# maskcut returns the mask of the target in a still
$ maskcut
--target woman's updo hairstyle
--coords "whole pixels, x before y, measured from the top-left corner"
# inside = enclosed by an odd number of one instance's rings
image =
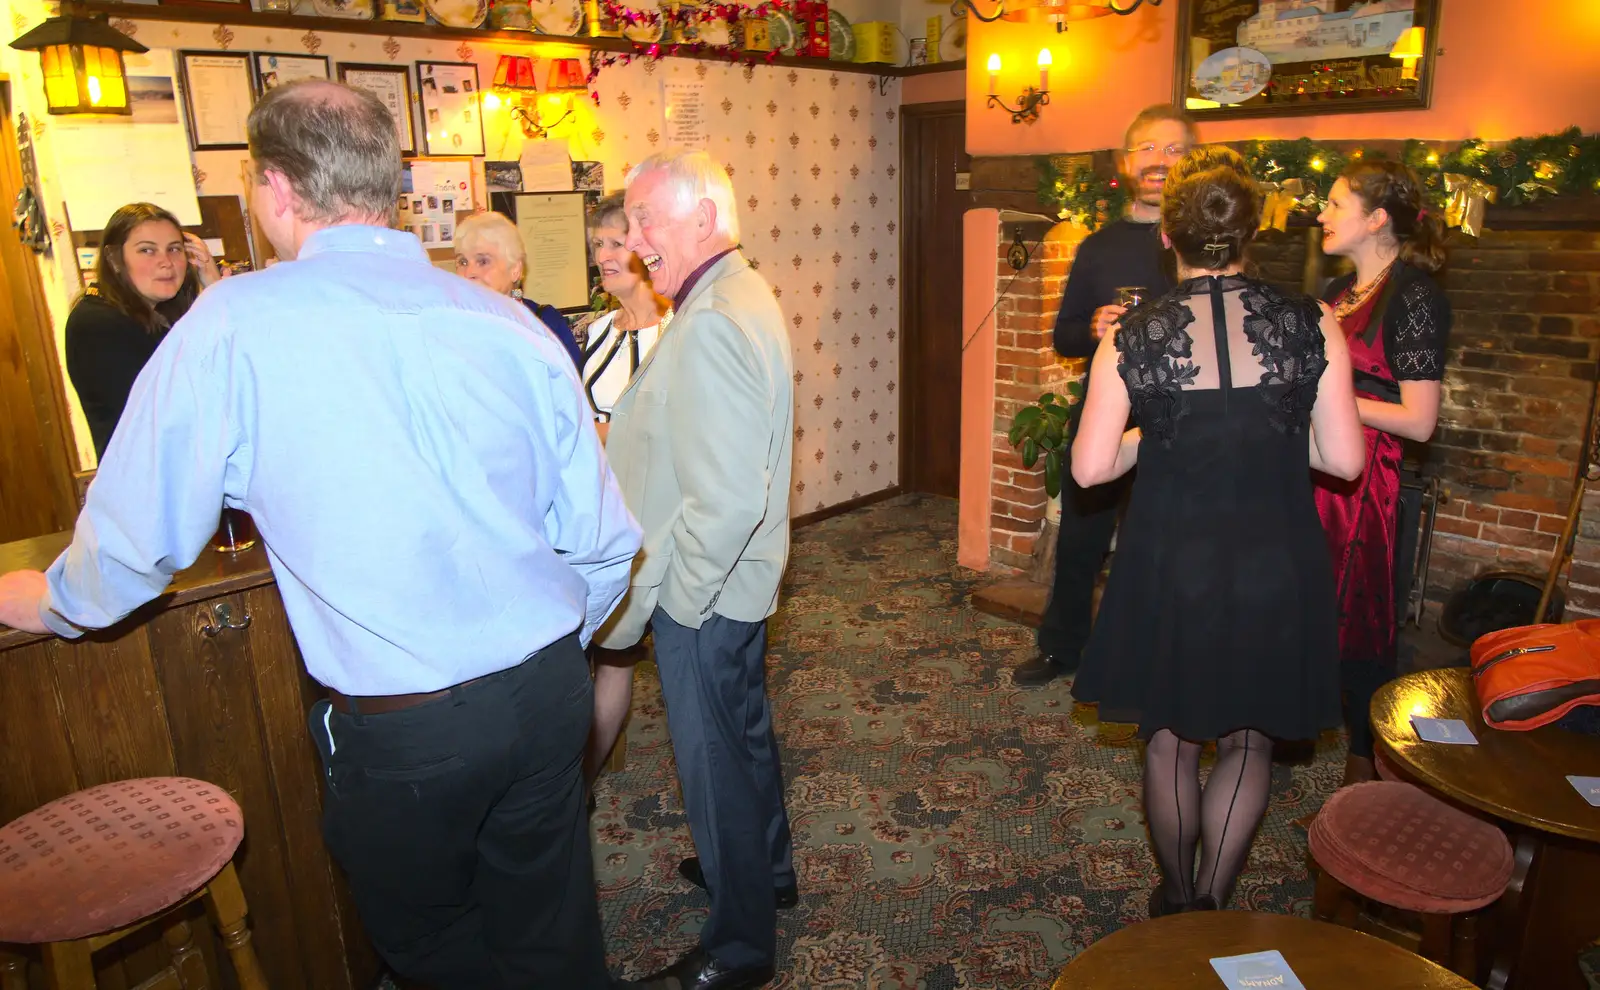
[[[1162,227],[1185,266],[1214,271],[1224,269],[1243,259],[1244,251],[1259,227],[1261,203],[1256,183],[1249,175],[1242,158],[1227,148],[1203,147],[1192,150],[1169,171],[1162,206]]]
[[[1447,260],[1442,219],[1437,212],[1427,210],[1420,182],[1414,172],[1402,163],[1384,160],[1360,160],[1348,166],[1341,175],[1368,214],[1382,208],[1389,218],[1388,227],[1398,245],[1399,259],[1432,275],[1441,270]]]

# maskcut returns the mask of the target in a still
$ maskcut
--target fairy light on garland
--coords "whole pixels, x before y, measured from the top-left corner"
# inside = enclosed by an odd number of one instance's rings
[[[1511,140],[1492,148],[1482,139],[1470,139],[1451,148],[1414,139],[1405,143],[1398,157],[1421,177],[1429,207],[1441,209],[1448,225],[1475,236],[1480,230],[1486,205],[1519,206],[1555,196],[1587,195],[1600,189],[1600,134],[1585,135],[1575,127],[1559,133]],[[1253,141],[1240,148],[1254,177],[1263,185],[1274,227],[1281,230],[1289,214],[1314,215],[1325,206],[1330,188],[1349,161],[1387,157],[1383,151],[1363,148],[1339,148],[1302,138],[1294,140]],[[1057,205],[1060,216],[1077,220],[1092,229],[1120,215],[1124,198],[1114,184],[1079,165],[1064,174],[1065,156],[1040,157],[1040,201]],[[1274,197],[1283,197],[1276,211],[1270,208]]]

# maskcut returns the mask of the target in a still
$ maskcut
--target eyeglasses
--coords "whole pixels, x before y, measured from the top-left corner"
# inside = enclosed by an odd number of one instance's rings
[[[1127,154],[1148,154],[1160,151],[1164,157],[1173,158],[1180,158],[1188,152],[1189,146],[1182,144],[1171,144],[1159,149],[1155,143],[1147,143],[1125,149]]]

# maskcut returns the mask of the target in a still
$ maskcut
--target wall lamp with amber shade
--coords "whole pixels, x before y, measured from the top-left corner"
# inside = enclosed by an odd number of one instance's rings
[[[1389,53],[1391,57],[1402,61],[1401,78],[1411,80],[1417,79],[1417,62],[1424,57],[1425,30],[1421,27],[1413,26],[1402,32],[1395,45]]]
[[[1019,96],[1016,107],[1009,105],[998,94],[998,79],[1001,68],[1001,60],[998,53],[993,53],[988,57],[989,89],[987,103],[988,107],[998,107],[1011,114],[1012,123],[1032,123],[1038,121],[1040,108],[1049,104],[1049,74],[1053,59],[1049,48],[1040,49],[1036,62],[1040,75],[1039,87],[1026,87]]]
[[[79,14],[68,4],[61,15],[51,18],[9,43],[13,49],[39,52],[49,114],[131,114],[123,58],[123,52],[144,53],[148,48],[111,27],[105,16],[91,17]]]
[[[534,75],[535,56],[519,55],[500,55],[491,91],[484,96],[486,109],[495,109],[502,100],[508,103],[511,116],[519,121],[526,138],[542,138],[572,115],[575,109],[573,93],[587,90],[587,79],[577,58],[553,58],[542,101]],[[540,118],[540,109],[541,101],[556,118],[550,122]]]

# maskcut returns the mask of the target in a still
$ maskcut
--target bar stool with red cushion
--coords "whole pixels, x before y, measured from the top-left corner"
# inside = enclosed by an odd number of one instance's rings
[[[246,903],[231,860],[243,836],[243,818],[238,804],[219,786],[188,778],[160,777],[119,781],[82,790],[52,802],[0,828],[0,943],[40,945],[50,985],[63,990],[91,990],[96,984],[90,955],[160,919],[179,983],[187,988],[205,985],[205,964],[182,917],[165,918],[175,908],[201,898],[228,949],[241,990],[266,990],[266,981],[249,939]],[[16,954],[0,960],[9,990],[19,968]]]
[[[1471,980],[1476,976],[1476,920],[1480,911],[1500,898],[1512,874],[1513,854],[1509,841],[1499,829],[1452,807],[1411,784],[1380,780],[1344,787],[1329,799],[1310,828],[1308,845],[1319,870],[1313,913],[1318,919],[1336,921],[1401,944]],[[1421,916],[1420,935],[1400,929],[1380,912],[1371,910],[1371,902]]]

